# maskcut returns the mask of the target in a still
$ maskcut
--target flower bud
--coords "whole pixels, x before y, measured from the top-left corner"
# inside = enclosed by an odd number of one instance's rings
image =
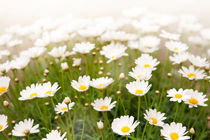
[[[190,134],[193,135],[195,134],[195,132],[194,128],[191,128],[189,131]]]
[[[97,122],[98,129],[101,130],[104,128],[104,125],[102,121],[100,120],[101,121]]]
[[[119,78],[121,80],[125,78],[125,77],[124,73],[120,73]]]
[[[64,102],[64,103],[68,105],[69,103],[70,105],[71,101],[69,97],[65,97]]]
[[[3,104],[6,108],[9,104],[9,102],[5,100],[3,103]]]
[[[69,68],[68,63],[66,62],[62,63],[61,64],[62,70],[67,71]]]

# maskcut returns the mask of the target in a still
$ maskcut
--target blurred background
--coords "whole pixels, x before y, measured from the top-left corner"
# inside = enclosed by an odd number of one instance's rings
[[[27,25],[32,23],[36,20],[42,18],[49,17],[54,18],[68,15],[72,15],[76,17],[85,17],[92,18],[100,16],[116,16],[120,15],[122,10],[131,8],[135,6],[140,7],[147,7],[148,11],[161,13],[176,14],[189,14],[196,15],[201,21],[205,25],[210,24],[210,10],[209,6],[210,4],[210,0],[0,0],[0,33],[2,33],[5,28],[16,24]]]

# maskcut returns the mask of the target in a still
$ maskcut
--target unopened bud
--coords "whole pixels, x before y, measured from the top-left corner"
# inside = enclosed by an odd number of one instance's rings
[[[103,60],[99,60],[99,64],[103,64]]]
[[[70,105],[71,101],[69,97],[65,97],[64,102],[64,103],[68,105],[69,103]]]
[[[101,71],[99,71],[98,74],[101,75],[104,73]]]
[[[15,81],[15,82],[19,82],[19,80],[16,76]]]
[[[168,77],[172,77],[172,74],[170,73],[167,74]]]
[[[4,102],[3,100],[3,104],[6,108],[9,104],[9,102],[5,100]]]
[[[97,122],[97,126],[99,130],[102,130],[104,127],[104,125],[102,121],[100,120],[101,121]]]
[[[88,107],[90,105],[87,103],[85,103],[85,107]]]
[[[121,91],[117,91],[116,94],[119,95],[121,94]]]
[[[118,63],[118,67],[119,65],[121,68],[122,64],[123,63]]]
[[[100,70],[103,71],[104,69],[104,67],[100,67]]]
[[[156,89],[155,94],[160,94],[160,92],[161,91],[157,90]]]
[[[42,82],[46,82],[47,81],[44,77],[44,79],[42,79]]]
[[[49,106],[50,103],[49,102],[45,102],[45,105],[48,106]]]
[[[195,134],[195,132],[194,128],[191,128],[189,131],[190,134],[193,135]]]
[[[108,71],[107,76],[111,76],[111,73],[109,72]]]
[[[59,116],[55,116],[54,119],[57,120],[58,120]]]
[[[121,80],[125,78],[125,77],[124,73],[120,73],[119,78]]]
[[[6,135],[11,136],[12,136],[12,133],[10,132]]]
[[[92,55],[95,56],[96,54],[96,52],[92,52]]]
[[[69,68],[68,63],[66,62],[62,63],[61,64],[62,70],[67,71]]]
[[[58,126],[57,125],[56,130],[60,130],[61,128],[62,127]]]

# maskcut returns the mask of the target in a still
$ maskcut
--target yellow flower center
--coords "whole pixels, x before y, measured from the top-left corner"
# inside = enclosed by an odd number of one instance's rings
[[[191,77],[195,77],[196,75],[193,73],[189,73],[187,76],[191,78]]]
[[[2,124],[1,126],[0,124],[0,130],[4,129],[3,128]]]
[[[182,96],[181,94],[175,94],[175,97],[179,99],[183,97]]]
[[[113,59],[116,57],[114,56],[110,57]]]
[[[46,94],[51,95],[52,91],[47,91]]]
[[[139,94],[143,94],[143,91],[141,90],[136,90],[136,92],[134,93]]]
[[[83,85],[82,84],[79,88],[79,90],[83,90],[87,89],[87,86]]]
[[[102,87],[102,84],[99,84],[100,87]]]
[[[37,93],[32,93],[32,95],[31,93],[29,97],[32,98],[37,96]]]
[[[192,98],[188,101],[193,104],[198,104],[198,100],[194,98]]]
[[[174,132],[170,134],[171,139],[173,140],[177,140],[179,137],[179,135],[175,132]]]
[[[139,78],[143,75],[139,75],[137,77]]]
[[[131,129],[127,126],[125,126],[121,128],[121,131],[124,133],[128,133],[130,130]]]
[[[157,124],[157,119],[155,118],[151,118],[153,124]]]
[[[5,86],[1,86],[3,87],[0,87],[0,95],[4,92],[6,91],[6,87]]]
[[[103,110],[107,110],[108,108],[108,106],[104,105],[103,106],[102,105],[100,109]]]
[[[174,48],[175,51],[179,50],[177,49],[179,48]]]
[[[148,64],[145,64],[144,66],[145,68],[150,67],[152,67]]]
[[[69,109],[66,107],[61,108],[62,111],[65,111]]]

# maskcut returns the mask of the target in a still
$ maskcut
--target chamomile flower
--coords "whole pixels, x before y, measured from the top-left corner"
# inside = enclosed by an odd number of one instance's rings
[[[71,110],[75,103],[73,102],[71,102],[71,103],[67,105],[67,104],[63,102],[61,103],[57,103],[59,104],[55,106],[55,110],[57,114],[60,114],[60,112],[62,116],[65,112],[68,112],[68,110]]]
[[[186,52],[181,52],[179,53],[174,53],[173,56],[169,56],[170,61],[174,62],[172,63],[175,64],[180,64],[184,62],[188,59],[188,53]]]
[[[61,66],[62,70],[66,71],[67,70],[69,69],[68,63],[67,62],[63,62],[62,64],[61,62]]]
[[[114,133],[118,134],[119,135],[130,135],[130,133],[134,132],[136,127],[138,126],[140,122],[136,121],[134,123],[134,117],[132,116],[122,116],[119,118],[114,119],[111,125],[111,127]]]
[[[159,47],[158,47],[160,43],[160,39],[154,36],[146,36],[140,39],[140,41],[139,50],[143,52],[144,53],[151,53],[159,49]]]
[[[74,47],[73,46],[73,51],[77,53],[83,54],[87,54],[90,53],[91,50],[95,48],[95,44],[91,44],[90,42],[85,42],[87,43],[83,42],[81,43],[76,43]]]
[[[140,45],[139,41],[128,41],[128,47],[131,49],[135,49],[135,50],[139,49],[139,45]]]
[[[73,61],[73,62],[72,66],[76,67],[80,66],[81,62],[81,58],[75,58]]]
[[[78,81],[72,80],[71,85],[73,88],[80,92],[83,92],[88,90],[90,83],[90,76],[83,75],[85,76],[80,76],[78,79]]]
[[[44,83],[42,86],[41,88],[40,86],[41,90],[40,88],[41,92],[40,90],[41,94],[40,93],[39,97],[50,97],[54,96],[54,95],[61,87],[60,88],[57,82],[53,84],[50,83],[52,82],[46,82],[48,83]]]
[[[188,95],[187,98],[184,99],[184,102],[189,105],[189,108],[201,106],[207,106],[207,104],[205,104],[205,101],[209,100],[205,97],[207,96],[202,93],[203,92],[198,92],[196,89],[195,91],[192,89],[186,89],[185,92],[186,95]]]
[[[186,131],[186,127],[185,127],[181,125],[183,124],[179,123],[171,122],[173,123],[163,125],[162,129],[159,131],[161,131],[161,135],[165,136],[164,137],[164,139],[169,140],[186,140],[191,138],[189,136],[185,136],[188,132]]]
[[[26,119],[23,121],[18,122],[20,123],[16,123],[12,131],[12,135],[15,136],[21,137],[22,136],[26,136],[30,134],[37,133],[39,133],[40,132],[38,128],[39,126],[39,124],[38,124],[34,126],[33,127],[34,121],[33,119]]]
[[[158,112],[156,109],[150,109],[145,111],[147,112],[144,114],[144,118],[152,125],[161,126],[163,126],[164,122],[162,121],[166,119],[166,117],[164,117],[165,113]]]
[[[112,43],[108,45],[103,47],[102,50],[101,52],[100,50],[100,54],[105,56],[105,57],[109,59],[107,62],[108,63],[112,62],[112,61],[117,59],[123,56],[127,56],[129,54],[125,53],[125,51],[127,48],[123,45],[119,43],[116,44]]]
[[[66,48],[66,46],[59,46],[61,47],[57,47],[53,48],[50,52],[47,53],[50,55],[56,58],[61,58],[65,56]]]
[[[128,84],[126,84],[126,87],[130,93],[136,96],[142,96],[146,94],[148,92],[152,85],[150,83],[150,86],[148,81],[142,81],[136,80],[138,81],[131,82]]]
[[[152,76],[152,70],[151,69],[147,69],[143,67],[137,65],[134,69],[133,67],[131,73],[130,71],[128,75],[132,77],[137,80],[149,80]]]
[[[33,47],[26,50],[27,51],[23,51],[19,54],[22,56],[25,56],[31,58],[37,58],[43,54],[46,50],[46,48],[42,47]]]
[[[5,76],[1,77],[0,78],[0,97],[2,95],[6,92],[7,92],[9,86],[10,80],[10,78]]]
[[[23,69],[28,65],[30,61],[30,57],[25,56],[21,56],[11,61],[10,64],[11,68],[15,69],[19,69],[22,70]]]
[[[142,54],[140,58],[139,56],[139,58],[135,60],[135,62],[137,65],[138,66],[143,67],[147,69],[153,70],[157,70],[156,69],[155,67],[160,63],[155,57],[155,59],[151,56],[148,54]]]
[[[8,120],[7,122],[8,117],[2,114],[0,114],[0,132],[4,131],[8,126]]]
[[[46,138],[42,138],[42,140],[68,140],[64,137],[66,136],[66,132],[62,135],[60,134],[62,133],[57,130],[52,130],[51,132],[46,135]]]
[[[115,107],[116,101],[115,101],[111,103],[112,98],[110,97],[105,97],[104,99],[102,98],[94,100],[93,104],[92,102],[91,104],[96,111],[111,111],[112,108]]]
[[[115,81],[111,78],[105,77],[100,77],[102,78],[92,79],[92,81],[90,83],[91,86],[100,90],[102,90],[106,88],[108,86],[113,82]]]
[[[185,77],[189,79],[190,80],[196,80],[203,79],[206,75],[204,71],[204,70],[199,69],[195,69],[192,65],[187,69],[187,68],[183,66],[182,69],[179,70],[179,73],[183,75],[183,77]]]
[[[43,89],[42,90],[42,85],[40,84],[32,84],[31,86],[27,86],[26,89],[22,90],[20,93],[21,97],[17,98],[20,100],[30,100],[35,98],[40,97],[41,93],[41,92]]]
[[[167,97],[170,97],[170,101],[176,102],[176,101],[180,103],[188,97],[190,95],[185,94],[184,90],[181,88],[177,91],[174,87],[173,89],[168,90],[167,93],[168,94]]]
[[[209,63],[206,58],[202,58],[199,56],[189,55],[189,57],[188,58],[191,63],[192,64],[196,67],[203,68],[201,67],[205,67],[209,65]]]
[[[161,32],[160,37],[171,40],[177,40],[175,41],[179,40],[180,36],[180,34],[178,34],[170,33],[164,30],[161,30]]]
[[[165,46],[171,51],[177,53],[186,51],[188,48],[189,47],[185,44],[181,42],[177,41],[169,41],[165,43]]]

